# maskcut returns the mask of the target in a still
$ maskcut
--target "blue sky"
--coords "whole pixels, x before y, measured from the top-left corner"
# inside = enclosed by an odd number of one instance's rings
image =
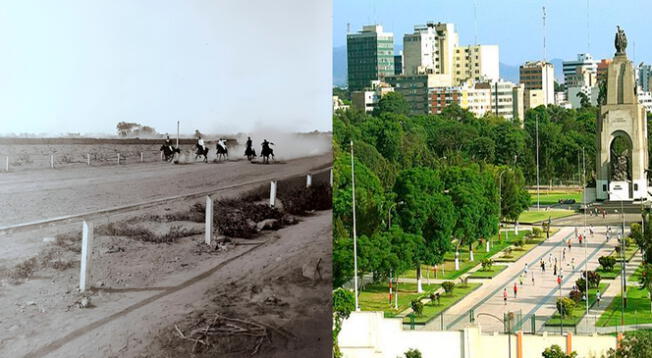
[[[364,24],[381,23],[387,31],[394,32],[395,43],[402,43],[402,34],[412,31],[414,24],[423,24],[429,21],[455,22],[462,44],[473,44],[475,37],[474,2],[477,16],[477,41],[482,44],[499,44],[501,63],[517,65],[527,60],[543,58],[542,6],[546,5],[547,58],[571,59],[588,48],[595,58],[612,57],[614,53],[613,40],[617,24],[625,29],[629,42],[627,50],[630,58],[639,62],[652,60],[652,32],[649,27],[652,3],[644,0],[630,1],[590,0],[588,23],[587,29],[587,0],[581,0],[447,0],[406,0],[402,1],[384,0],[334,0],[333,43],[335,47],[345,45],[347,24],[351,23],[351,31],[359,31]]]
[[[0,133],[114,133],[118,121],[136,122],[152,126],[160,132],[176,132],[176,120],[181,120],[182,133],[191,133],[196,129],[206,133],[231,133],[250,130],[261,126],[294,131],[331,130],[331,79],[332,9],[330,1],[280,0],[219,1],[201,0],[93,0],[67,0],[49,1],[27,0],[4,0],[0,5]]]

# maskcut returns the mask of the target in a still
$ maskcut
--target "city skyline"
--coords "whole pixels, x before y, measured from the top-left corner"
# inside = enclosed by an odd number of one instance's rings
[[[412,33],[414,26],[432,22],[454,23],[460,38],[460,44],[469,45],[477,43],[500,46],[500,63],[516,66],[528,61],[543,59],[543,39],[542,6],[546,6],[546,59],[574,59],[578,53],[591,53],[596,59],[613,57],[613,38],[617,24],[624,28],[630,41],[627,51],[629,57],[637,63],[652,60],[652,41],[646,34],[645,24],[646,4],[641,1],[623,3],[616,7],[604,0],[595,0],[590,3],[588,22],[590,33],[587,32],[587,2],[558,3],[546,1],[528,3],[512,0],[501,0],[489,3],[478,1],[449,2],[441,1],[413,1],[406,3],[383,1],[346,2],[341,0],[334,0],[333,48],[346,46],[347,23],[352,34],[367,24],[382,24],[385,31],[394,33],[395,47],[401,48],[404,33]]]

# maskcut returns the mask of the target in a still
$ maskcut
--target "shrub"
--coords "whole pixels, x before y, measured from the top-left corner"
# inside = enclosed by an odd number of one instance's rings
[[[534,237],[538,238],[542,237],[543,233],[543,230],[541,228],[537,227],[533,227],[532,230],[532,234],[533,232]]]
[[[562,298],[557,298],[557,300],[556,304],[557,310],[562,318],[569,317],[571,316],[573,307],[574,307],[576,303],[572,299],[565,297],[560,297]]]
[[[431,294],[430,292],[429,298],[430,298],[432,303],[434,303],[439,304],[440,294],[438,293],[432,292]]]
[[[576,280],[576,285],[579,291],[583,293],[586,291],[586,282],[584,278],[580,278]]]
[[[616,263],[616,259],[614,257],[610,256],[601,256],[598,260],[604,271],[609,272],[613,271],[614,267]]]
[[[578,290],[573,290],[569,293],[569,297],[576,303],[581,301],[582,297],[582,292]]]
[[[423,303],[418,299],[416,299],[411,301],[411,307],[414,312],[417,316],[421,316],[423,311]]]
[[[594,271],[588,271],[588,279],[589,287],[592,288],[596,288],[598,287],[601,280],[601,278],[600,274]]]
[[[422,355],[420,351],[416,349],[409,349],[408,351],[404,353],[404,357],[407,358],[422,358]]]
[[[451,281],[445,281],[442,283],[442,287],[447,294],[452,294],[453,291],[455,286],[455,283]]]
[[[621,246],[619,245],[620,246],[616,246],[615,249],[616,252],[619,256],[621,251]]]
[[[513,244],[518,248],[520,249],[521,248],[525,245],[525,240],[524,238],[520,238],[516,240],[515,240]]]
[[[544,350],[542,353],[542,357],[545,358],[575,358],[577,357],[577,353],[573,351],[569,354],[564,353],[559,345],[552,345]]]
[[[494,262],[491,258],[486,258],[481,260],[481,264],[482,268],[483,271],[487,271],[490,270]]]

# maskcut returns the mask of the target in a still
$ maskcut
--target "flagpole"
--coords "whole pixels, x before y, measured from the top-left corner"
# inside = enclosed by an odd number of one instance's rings
[[[355,310],[358,311],[360,310],[359,306],[358,293],[358,280],[357,257],[357,243],[356,220],[356,213],[355,190],[355,185],[354,162],[353,141],[351,141],[351,158],[352,192],[352,204],[353,226],[353,237],[354,271],[354,284],[355,306]]]

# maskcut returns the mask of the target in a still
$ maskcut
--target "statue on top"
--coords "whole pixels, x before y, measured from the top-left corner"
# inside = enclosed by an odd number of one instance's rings
[[[625,48],[626,50],[627,44],[627,38],[625,32],[619,27],[621,26],[617,26],[617,32],[615,36],[614,44],[617,51],[615,56],[622,55],[626,55]]]

